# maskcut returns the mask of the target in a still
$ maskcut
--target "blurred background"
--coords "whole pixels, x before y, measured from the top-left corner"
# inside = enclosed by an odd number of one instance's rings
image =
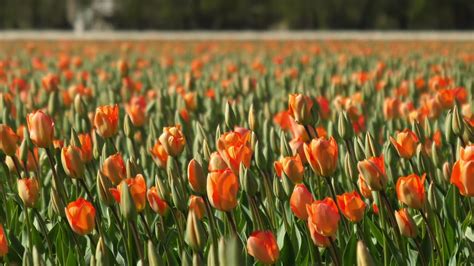
[[[77,31],[92,30],[110,30],[114,29],[129,30],[196,30],[200,29],[213,30],[233,30],[246,29],[261,30],[312,29],[328,30],[333,29],[410,30],[463,30],[474,29],[474,0],[226,0],[75,0],[0,0],[0,29],[73,29]]]

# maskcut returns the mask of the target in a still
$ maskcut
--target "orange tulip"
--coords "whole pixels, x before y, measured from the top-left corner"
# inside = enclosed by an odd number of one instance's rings
[[[59,78],[57,75],[50,73],[49,73],[42,77],[41,82],[43,87],[47,92],[51,92],[57,90],[59,83]]]
[[[309,219],[308,220],[308,225],[310,233],[311,238],[314,244],[317,246],[322,248],[327,247],[330,245],[330,241],[329,237],[324,236],[318,233],[316,229],[312,224],[311,226]]]
[[[162,216],[166,215],[169,209],[169,207],[166,201],[160,198],[157,188],[154,186],[150,188],[149,187],[147,194],[147,196],[148,202],[152,210]]]
[[[110,191],[117,202],[120,203],[121,199],[120,191],[122,185],[127,185],[129,189],[130,193],[135,205],[137,212],[143,211],[146,205],[147,190],[146,183],[144,177],[139,173],[135,178],[127,178],[123,180],[116,188],[111,188]]]
[[[183,134],[181,130],[181,126],[179,125],[175,125],[177,126],[170,127],[166,127],[163,129],[163,133],[160,135],[159,140],[164,149],[169,155],[174,157],[179,156],[184,149],[186,142],[186,141]]]
[[[196,110],[197,104],[197,93],[195,92],[189,92],[183,95],[183,96],[185,103],[187,109],[191,111],[192,111]]]
[[[226,163],[218,152],[213,152],[210,156],[209,162],[208,169],[209,172],[220,171],[227,169],[228,167]]]
[[[239,174],[240,165],[242,162],[246,168],[250,167],[252,152],[249,141],[250,141],[250,131],[244,129],[238,128],[236,130],[222,134],[218,140],[217,145],[218,151],[222,158],[227,164],[230,169],[237,175]]]
[[[81,150],[78,148],[74,146],[68,146],[70,147],[66,147],[62,148],[61,153],[61,159],[63,167],[63,168],[66,174],[72,178],[74,178],[78,179],[83,178],[85,167],[81,157]]]
[[[94,125],[99,135],[104,138],[108,138],[116,134],[118,129],[119,117],[119,109],[118,105],[107,105],[103,106],[97,107],[94,119]]]
[[[6,256],[8,253],[8,243],[7,238],[3,227],[0,223],[0,257]]]
[[[323,177],[328,177],[334,173],[336,169],[338,160],[338,147],[336,142],[334,138],[332,137],[328,140],[322,137],[317,139],[313,139],[309,144],[304,143],[304,150],[307,160],[314,172]]]
[[[312,203],[314,200],[313,196],[304,184],[297,184],[294,188],[293,192],[290,198],[290,207],[295,216],[302,220],[307,220],[308,216],[308,212],[307,211],[306,206]]]
[[[399,118],[401,114],[400,111],[401,103],[399,99],[397,98],[387,98],[384,100],[383,107],[383,113],[385,118],[391,120],[389,119],[394,119]]]
[[[110,156],[106,159],[104,161],[102,167],[102,174],[107,177],[108,177],[111,182],[115,185],[117,185],[121,180],[125,178],[126,174],[126,169],[125,164],[120,153],[116,153],[116,154]]]
[[[88,201],[83,198],[78,198],[76,201],[69,203],[65,209],[66,216],[70,226],[72,230],[76,233],[80,235],[85,235],[91,233],[95,227],[95,223],[96,211],[93,205]]]
[[[18,192],[19,196],[27,207],[33,207],[36,203],[38,199],[40,190],[38,180],[35,178],[22,178],[17,180],[17,184]]]
[[[130,119],[134,126],[139,127],[140,127],[144,125],[146,121],[146,101],[144,97],[142,96],[136,96],[131,99],[129,104],[127,104],[125,108],[128,115],[129,115]]]
[[[201,165],[194,159],[193,159],[189,162],[187,170],[188,174],[188,180],[191,187],[193,191],[199,194],[205,194],[206,190],[206,177],[203,170]]]
[[[338,228],[340,218],[339,211],[333,199],[328,197],[323,200],[317,200],[310,204],[306,206],[308,214],[308,226],[316,231],[320,234],[327,237],[334,236]]]
[[[357,222],[361,221],[363,217],[365,212],[366,206],[365,202],[361,199],[360,195],[355,191],[351,192],[348,192],[341,195],[337,195],[337,202],[340,209],[342,213],[346,218],[352,222]]]
[[[397,133],[396,138],[390,137],[390,140],[400,156],[401,157],[407,159],[409,159],[415,154],[418,141],[418,139],[414,132],[409,129],[405,129],[404,131]]]
[[[218,171],[209,173],[207,180],[207,193],[209,197],[209,200],[213,207],[222,211],[229,211],[235,208],[237,204],[237,195],[239,188],[239,183],[238,179],[234,173],[229,169],[222,171]]]
[[[440,104],[442,108],[447,109],[451,109],[454,105],[455,101],[456,91],[452,89],[440,89],[442,90],[438,90],[436,94],[436,101]]]
[[[158,139],[150,151],[155,162],[159,167],[166,168],[168,158],[168,154]]]
[[[92,147],[92,140],[90,134],[86,133],[82,134],[80,134],[78,135],[79,141],[81,145],[80,149],[81,151],[81,158],[84,163],[87,163],[91,161],[92,159],[93,154]]]
[[[410,175],[405,177],[400,177],[397,181],[396,186],[396,190],[397,196],[400,201],[404,203],[411,208],[420,209],[423,207],[425,200],[425,189],[424,184],[426,173],[421,177],[415,174]]]
[[[408,209],[402,209],[398,211],[395,211],[395,216],[400,232],[403,236],[412,238],[416,237],[417,233],[417,227],[411,216],[409,214],[407,210]]]
[[[46,148],[51,146],[53,140],[54,130],[54,123],[50,116],[49,116],[42,111],[37,111],[27,115],[27,124],[30,135],[30,138],[35,145],[40,148]]]
[[[291,94],[290,93],[288,102],[290,115],[294,118],[297,123],[302,124],[307,124],[310,122],[312,114],[311,115],[311,111],[313,104],[313,102],[310,97],[300,94]]]
[[[379,191],[384,189],[388,181],[388,179],[385,173],[384,160],[384,156],[378,157],[372,157],[368,159],[358,162],[357,166],[360,174],[363,178],[363,179],[372,191]]]
[[[0,150],[4,152],[7,155],[12,156],[14,155],[17,148],[17,143],[19,139],[19,138],[15,132],[8,126],[4,124],[0,124]]]
[[[196,215],[198,219],[202,219],[202,218],[205,214],[205,203],[202,197],[193,195],[190,196],[189,205],[189,211],[193,211]]]
[[[468,197],[474,197],[474,145],[469,145],[460,149],[460,159],[454,164],[453,169],[451,175],[451,183],[458,187],[461,194]]]
[[[295,155],[297,156],[290,156],[281,158],[279,161],[274,162],[274,167],[277,174],[280,178],[282,176],[282,172],[284,172],[287,177],[294,183],[301,183],[303,179],[304,173],[304,167],[299,155]]]
[[[361,174],[359,174],[358,181],[358,186],[360,191],[362,195],[363,196],[368,199],[372,199],[372,192],[368,186],[365,180]]]
[[[279,257],[279,248],[276,239],[274,235],[271,231],[254,231],[249,237],[247,241],[247,250],[250,255],[260,262],[264,264],[272,264],[276,263]]]

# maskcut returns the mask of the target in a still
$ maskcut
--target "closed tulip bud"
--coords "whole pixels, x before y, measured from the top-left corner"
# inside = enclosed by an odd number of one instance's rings
[[[444,134],[445,132],[446,141],[449,143],[454,143],[456,138],[456,136],[452,128],[453,119],[453,115],[451,111],[449,111],[447,115],[446,115],[444,127],[445,129]]]
[[[357,253],[356,251],[357,257],[357,266],[374,266],[375,264],[371,255],[370,254],[368,249],[362,240],[359,240],[357,243]]]
[[[283,188],[281,179],[279,180],[274,180],[273,183],[273,193],[279,200],[284,201],[287,199],[287,195],[284,190]]]
[[[171,191],[171,196],[173,203],[175,207],[183,212],[186,212],[187,208],[186,203],[186,196],[182,190],[180,189],[181,187],[178,179],[176,182],[175,180],[171,179],[170,183]]]
[[[65,208],[64,204],[59,195],[59,194],[56,189],[52,188],[51,190],[50,197],[50,205],[53,211],[58,215],[62,217],[66,216],[65,215],[65,211],[64,213]]]
[[[74,99],[74,108],[75,112],[81,116],[86,114],[87,108],[85,103],[84,102],[83,97],[79,94],[77,94]]]
[[[428,189],[428,201],[432,209],[436,211],[441,211],[442,205],[440,205],[441,200],[440,200],[436,191],[436,187],[433,182],[431,182]]]
[[[189,162],[188,167],[188,180],[191,187],[193,191],[203,196],[206,192],[206,177],[200,163],[194,159],[193,159]]]
[[[65,213],[70,226],[72,230],[76,233],[80,235],[86,235],[92,232],[95,227],[95,223],[96,211],[93,205],[88,201],[83,198],[78,198],[76,201],[69,203],[65,209]]]
[[[242,165],[244,164],[241,164],[241,166],[240,177],[239,177],[243,191],[247,193],[248,196],[253,197],[258,191],[258,184],[255,178],[252,174],[252,173],[248,171],[249,170]]]
[[[104,106],[97,107],[94,119],[94,124],[96,131],[101,137],[105,138],[109,138],[113,136],[117,133],[119,120],[119,109],[118,105],[106,105]]]
[[[342,213],[346,218],[352,222],[357,222],[361,221],[363,217],[365,212],[366,206],[365,202],[361,199],[360,195],[355,191],[351,192],[348,192],[341,195],[337,195],[337,202],[340,209]]]
[[[152,241],[150,240],[149,239],[147,243],[147,247],[148,261],[150,266],[159,266],[164,265],[161,257],[157,252],[155,247],[154,246]]]
[[[163,128],[163,132],[159,138],[160,142],[167,154],[171,156],[175,157],[179,156],[184,149],[185,145],[186,145],[186,141],[183,134],[181,130],[181,125],[176,125],[178,126],[168,127]]]
[[[225,169],[227,170],[216,172],[212,172],[208,174],[207,183],[207,193],[210,202],[213,207],[222,211],[230,211],[237,206],[237,195],[239,188],[239,183],[238,179],[234,173],[229,169]]]
[[[364,145],[359,137],[355,137],[354,142],[354,150],[355,156],[357,161],[361,161],[367,158],[364,148]]]
[[[3,257],[7,255],[9,250],[7,237],[6,235],[3,227],[1,223],[0,226],[0,257]]]
[[[416,120],[412,122],[412,130],[415,134],[419,140],[423,140],[427,137],[425,137],[425,133],[423,128],[418,121],[417,122]]]
[[[308,190],[304,184],[297,184],[294,188],[293,192],[290,199],[290,206],[291,210],[296,217],[302,220],[307,220],[308,218],[308,213],[306,207],[307,205],[311,204],[314,200],[313,196],[309,190]]]
[[[339,211],[333,199],[328,197],[323,200],[317,200],[306,206],[308,214],[308,225],[311,231],[313,228],[315,231],[324,236],[329,237],[333,236],[336,234],[338,227],[340,218]]]
[[[443,175],[442,175],[444,180],[447,182],[450,182],[451,172],[451,167],[449,163],[450,162],[446,162],[443,164],[442,171]]]
[[[124,116],[123,127],[125,136],[130,139],[133,138],[134,131],[133,128],[132,123],[129,116],[127,115]]]
[[[248,117],[248,121],[249,127],[252,131],[257,131],[259,126],[256,112],[253,104],[252,103],[249,109]]]
[[[229,102],[227,102],[225,107],[225,111],[224,116],[225,114],[225,123],[226,125],[229,129],[233,129],[237,122],[236,116],[232,107]]]
[[[34,178],[22,178],[17,180],[18,193],[23,202],[27,207],[32,208],[36,203],[38,199],[40,190],[39,183],[37,179],[33,177]]]
[[[204,228],[201,221],[197,218],[197,215],[193,212],[192,211],[188,213],[188,215],[186,229],[184,239],[186,243],[190,246],[193,251],[198,252],[202,251],[206,244],[207,238]]]
[[[379,191],[384,189],[388,181],[385,171],[384,160],[383,156],[378,157],[373,157],[363,161],[360,161],[357,166],[360,174],[363,178],[366,183],[370,188],[371,190],[375,191]]]
[[[351,179],[353,179],[355,177],[357,169],[356,170],[356,165],[352,163],[352,161],[349,153],[346,153],[346,154],[344,158],[344,171],[347,177],[348,177]]]
[[[101,265],[105,266],[106,265],[110,265],[110,255],[107,247],[103,238],[101,237],[99,237],[98,243],[97,243],[95,255],[95,259],[97,266],[101,266]]]
[[[451,177],[450,182],[458,188],[461,195],[468,197],[474,197],[474,145],[469,145],[460,149],[460,157],[458,161],[456,161],[452,169]]]
[[[337,166],[338,156],[338,147],[335,139],[331,137],[328,141],[323,136],[317,139],[313,139],[309,144],[304,143],[304,152],[307,160],[314,172],[320,176],[327,177],[331,176],[335,171]]]
[[[460,113],[457,105],[455,105],[453,110],[451,127],[454,134],[459,137],[463,137],[462,136],[464,129],[464,122],[462,114]]]
[[[279,257],[279,248],[276,239],[274,235],[271,231],[254,231],[249,237],[247,241],[247,249],[248,253],[258,261],[264,264],[274,264],[278,261]]]
[[[339,114],[337,129],[339,135],[342,139],[347,140],[351,139],[354,135],[354,130],[352,124],[347,115],[347,113],[343,112]]]
[[[379,150],[377,146],[375,144],[372,134],[369,132],[367,132],[365,138],[365,153],[367,157],[373,157],[379,154]]]
[[[304,167],[299,155],[295,155],[297,156],[290,156],[281,158],[279,161],[274,162],[274,166],[277,176],[281,177],[282,176],[282,172],[284,172],[289,179],[294,183],[297,184],[302,182],[304,174]]]
[[[405,177],[401,177],[397,180],[396,187],[397,196],[400,201],[404,203],[411,208],[420,209],[424,206],[425,200],[425,190],[424,183],[426,174],[423,174],[422,177],[415,174],[410,175]]]
[[[17,149],[17,144],[19,139],[16,133],[8,126],[4,124],[0,124],[0,150],[4,152],[6,155],[10,156],[14,156]]]
[[[120,185],[118,189],[115,193],[113,189],[111,191],[117,201],[117,198],[120,205],[120,210],[123,217],[128,221],[134,220],[136,218],[137,212],[136,207],[131,194],[130,191],[129,187],[124,179],[120,184]],[[117,197],[118,194],[118,199]]]
[[[149,187],[147,194],[147,196],[148,202],[152,210],[162,216],[164,216],[168,213],[169,207],[166,201],[159,196],[158,189],[154,186],[150,188]]]
[[[395,211],[395,216],[400,232],[403,236],[411,238],[415,238],[417,235],[417,226],[408,212],[407,209],[402,209],[398,211]]]
[[[191,211],[195,213],[198,219],[202,219],[206,213],[205,212],[205,205],[204,200],[203,198],[199,196],[191,195],[189,201],[189,212],[191,212]]]
[[[52,143],[54,136],[54,123],[50,116],[49,116],[42,111],[37,111],[27,115],[27,124],[30,135],[31,140],[37,147],[42,148],[48,148]]]
[[[311,110],[313,106],[313,102],[310,97],[300,94],[291,94],[290,93],[288,102],[289,110],[290,115],[294,118],[297,123],[305,125],[310,123],[312,119],[312,114]]]
[[[121,180],[123,180],[126,176],[126,167],[121,155],[118,153],[115,154],[110,156],[106,159],[104,161],[102,167],[102,174],[109,178],[110,181],[115,185],[119,184]]]
[[[400,157],[407,159],[408,159],[412,158],[416,151],[418,140],[417,136],[411,130],[407,129],[403,130],[405,131],[400,132],[396,135],[396,139],[392,138],[394,137],[389,137],[393,145],[397,151]]]
[[[83,162],[81,158],[81,150],[78,148],[74,146],[69,146],[67,147],[63,147],[61,151],[61,160],[65,173],[72,178],[78,179],[82,179],[84,175],[85,167]]]
[[[109,206],[113,203],[114,199],[110,191],[111,187],[112,189],[112,184],[108,178],[103,175],[99,171],[97,174],[97,190],[99,197],[100,200],[104,205]]]

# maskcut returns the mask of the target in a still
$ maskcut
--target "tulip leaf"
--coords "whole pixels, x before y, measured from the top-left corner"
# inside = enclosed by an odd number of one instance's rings
[[[342,259],[343,265],[352,265],[356,256],[357,240],[356,234],[352,234],[345,246],[343,253],[343,257]]]

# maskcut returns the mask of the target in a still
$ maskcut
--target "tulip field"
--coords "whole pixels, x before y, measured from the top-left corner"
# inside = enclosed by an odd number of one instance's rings
[[[474,265],[474,43],[467,41],[238,41],[42,41],[0,41],[0,236],[0,264],[11,265],[389,265]]]

